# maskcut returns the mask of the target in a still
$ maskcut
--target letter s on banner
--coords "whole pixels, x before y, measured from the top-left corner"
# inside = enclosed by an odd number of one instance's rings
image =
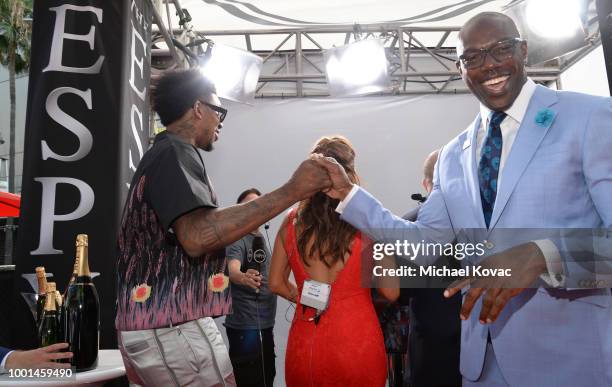
[[[138,109],[137,105],[132,105],[131,112],[131,126],[133,137],[137,146],[138,153],[139,157],[138,161],[134,163],[131,149],[128,150],[129,160],[129,166],[132,171],[135,172],[139,161],[142,159],[144,152],[143,147],[140,140],[140,136],[138,132],[143,132],[142,113]],[[137,126],[137,122],[135,121],[135,117],[139,118],[138,119],[138,129]]]
[[[70,87],[59,87],[50,92],[46,100],[46,108],[47,112],[52,119],[76,135],[79,139],[79,148],[74,154],[65,156],[57,154],[51,150],[46,141],[41,140],[42,154],[42,159],[45,160],[52,158],[60,161],[69,162],[77,161],[85,157],[91,150],[93,143],[93,138],[91,132],[81,123],[60,109],[58,102],[59,97],[64,94],[70,93],[78,96],[85,101],[88,110],[92,110],[92,101],[91,88],[83,91]]]
[[[65,177],[41,177],[33,179],[42,184],[42,198],[40,228],[40,240],[38,248],[29,252],[33,255],[54,254],[62,254],[63,250],[58,250],[53,247],[53,237],[54,223],[57,221],[68,221],[78,219],[83,217],[89,213],[93,207],[95,199],[94,191],[89,185],[81,180]],[[57,184],[70,184],[74,186],[79,190],[81,198],[76,209],[70,213],[66,214],[55,214],[55,208],[56,188]]]

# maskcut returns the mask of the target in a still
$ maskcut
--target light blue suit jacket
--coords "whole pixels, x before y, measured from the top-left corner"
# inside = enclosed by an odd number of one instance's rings
[[[532,97],[503,170],[489,230],[486,229],[478,186],[476,154],[476,134],[480,124],[480,117],[466,130],[445,146],[440,153],[434,176],[434,189],[420,210],[417,222],[408,222],[392,214],[361,188],[343,210],[342,218],[380,241],[394,241],[399,234],[410,241],[469,242],[488,240],[493,242],[492,253],[534,239],[533,229],[556,228],[612,229],[612,99],[567,92],[557,92],[538,85]],[[487,337],[490,333],[497,361],[505,378],[512,386],[541,387],[612,386],[612,297],[609,289],[546,289],[542,287],[527,290],[510,300],[494,324],[484,325],[479,323],[480,299],[468,319],[462,323],[461,355],[461,373],[468,380],[478,380],[483,367]],[[584,265],[577,264],[562,253],[567,280],[581,278]],[[467,257],[463,264],[475,264],[481,257]]]

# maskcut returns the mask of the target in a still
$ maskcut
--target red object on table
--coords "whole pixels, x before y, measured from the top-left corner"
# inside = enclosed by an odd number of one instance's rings
[[[0,217],[19,217],[21,196],[7,192],[0,191]]]

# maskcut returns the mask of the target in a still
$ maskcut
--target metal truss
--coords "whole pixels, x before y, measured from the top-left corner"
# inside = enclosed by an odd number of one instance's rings
[[[256,93],[256,97],[311,97],[328,95],[324,65],[324,50],[333,47],[372,37],[384,39],[393,87],[380,95],[414,94],[469,93],[455,66],[456,52],[454,45],[460,27],[410,27],[387,24],[365,25],[337,25],[317,27],[257,30],[195,31],[190,28],[189,23],[183,23],[181,28],[164,27],[159,25],[159,32],[166,37],[167,42],[179,35],[186,46],[203,39],[222,43],[230,40],[232,45],[242,44],[242,48],[262,57],[264,64]],[[548,84],[555,82],[560,86],[560,75],[562,71],[594,49],[598,43],[598,28],[592,18],[589,22],[589,45],[578,51],[534,67],[527,67],[527,74],[538,83]],[[180,50],[153,49],[153,56],[177,56]],[[169,0],[179,9],[178,0]],[[156,20],[160,22],[160,17],[156,14]]]
[[[360,25],[362,26],[342,26],[293,30],[233,31],[198,31],[202,34],[214,40],[229,36],[243,36],[246,49],[262,57],[264,64],[257,91],[257,97],[276,96],[288,97],[323,96],[328,95],[324,67],[323,49],[337,45],[341,45],[372,37],[384,39],[392,82],[392,87],[386,94],[469,93],[455,66],[456,52],[453,41],[449,45],[449,36],[458,34],[459,27],[433,28],[375,26]],[[537,82],[544,83],[556,81],[562,71],[556,62],[539,67],[528,68],[528,74]],[[258,50],[253,48],[252,38],[265,36],[269,40],[275,40],[279,43],[272,50]],[[303,48],[306,42],[311,48]],[[338,42],[339,35],[345,38]]]

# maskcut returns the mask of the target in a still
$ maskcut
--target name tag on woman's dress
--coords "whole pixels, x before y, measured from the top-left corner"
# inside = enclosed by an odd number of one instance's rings
[[[300,302],[303,305],[311,307],[321,312],[327,308],[329,302],[329,298],[331,290],[331,285],[312,280],[304,281]]]

